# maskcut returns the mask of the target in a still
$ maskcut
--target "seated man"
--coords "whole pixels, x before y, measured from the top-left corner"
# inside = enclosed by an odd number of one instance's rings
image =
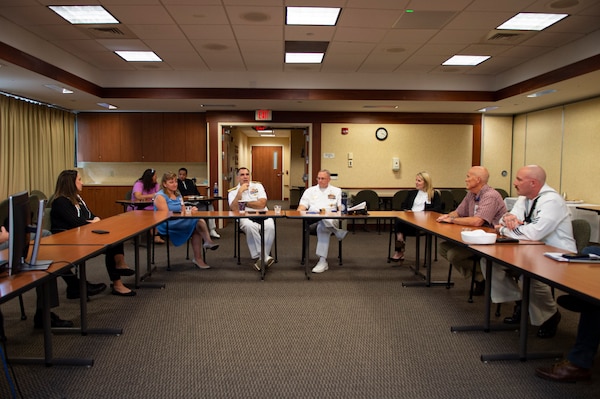
[[[260,211],[267,210],[267,195],[262,184],[258,182],[254,182],[250,180],[250,173],[248,168],[244,167],[238,169],[237,175],[238,179],[238,185],[229,190],[228,196],[228,200],[230,208],[237,211],[239,208],[239,202],[246,202],[246,210],[251,210]],[[254,266],[256,270],[260,271],[262,259],[261,249],[260,224],[248,218],[240,218],[240,228],[244,231],[251,256],[255,261]],[[269,267],[274,263],[274,259],[269,255],[275,238],[275,226],[272,218],[264,220],[264,248],[267,255],[266,262],[266,266]]]
[[[178,189],[182,197],[193,195],[194,196],[201,196],[193,180],[187,178],[188,170],[183,167],[178,170]],[[208,219],[207,224],[209,229],[209,233],[212,238],[220,238],[220,236],[216,230],[216,224],[214,219]],[[210,203],[204,203],[207,211],[214,211],[214,207],[211,201]]]
[[[511,211],[503,216],[496,228],[499,234],[509,237],[524,240],[542,241],[546,244],[562,249],[568,252],[577,252],[576,244],[573,237],[572,224],[569,211],[564,200],[559,193],[545,183],[546,175],[544,169],[536,165],[529,165],[519,169],[513,184],[520,196]],[[540,326],[537,336],[541,338],[552,338],[555,334],[561,317],[549,286],[536,280],[531,281],[529,312],[531,323],[536,326]],[[516,324],[520,322],[520,308],[521,291],[513,276],[500,266],[494,265],[491,284],[491,297],[493,302],[500,303],[510,301],[518,301],[513,316],[505,318],[504,322],[510,324]]]
[[[543,378],[559,382],[573,382],[590,380],[592,375],[591,369],[600,344],[600,307],[573,296],[569,295],[564,295],[557,298],[558,304],[567,309],[572,311],[581,313],[577,330],[576,342],[565,359],[549,367],[536,368],[536,375]],[[600,247],[595,246],[583,248],[582,253],[600,255]]]
[[[318,184],[308,188],[303,192],[297,211],[314,211],[318,212],[322,209],[341,209],[341,189],[330,185],[331,176],[328,170],[324,169],[318,172],[317,179]],[[328,270],[327,256],[329,249],[330,235],[334,234],[339,241],[343,240],[346,236],[348,231],[338,228],[338,220],[330,219],[321,219],[316,225],[317,239],[316,254],[320,259],[312,270],[313,273],[321,273]]]
[[[486,226],[493,227],[507,210],[500,194],[488,185],[489,173],[485,167],[479,166],[473,166],[467,173],[465,181],[468,192],[456,210],[438,218],[437,222],[451,223],[475,227]],[[472,259],[473,253],[468,249],[446,241],[439,245],[440,255],[446,259],[466,278],[472,277],[473,263]],[[483,295],[485,287],[484,277],[479,267],[474,278],[476,284],[472,295]]]

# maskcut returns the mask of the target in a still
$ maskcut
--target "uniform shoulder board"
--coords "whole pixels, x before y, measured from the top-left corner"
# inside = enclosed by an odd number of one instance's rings
[[[230,192],[236,190],[238,187],[239,186],[236,186],[231,188],[227,191]]]

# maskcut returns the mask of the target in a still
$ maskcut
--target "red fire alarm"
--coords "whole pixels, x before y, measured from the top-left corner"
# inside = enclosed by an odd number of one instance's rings
[[[342,127],[341,130],[341,134],[343,135],[347,135],[349,133],[349,129],[345,127]]]

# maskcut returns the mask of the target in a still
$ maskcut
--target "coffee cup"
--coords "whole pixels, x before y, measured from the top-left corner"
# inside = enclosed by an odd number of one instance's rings
[[[246,202],[240,201],[238,201],[238,209],[240,213],[245,213]]]

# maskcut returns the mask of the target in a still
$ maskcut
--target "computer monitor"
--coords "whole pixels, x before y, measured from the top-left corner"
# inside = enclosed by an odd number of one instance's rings
[[[41,237],[41,219],[38,219],[38,223],[37,230],[32,224],[32,215],[28,192],[23,192],[9,196],[9,222],[8,226],[9,236],[9,254],[8,258],[9,270],[9,274],[13,275],[26,270],[46,270],[52,262],[50,261],[37,261],[37,254],[39,246],[39,241]],[[36,236],[34,244],[34,249],[35,259],[33,256],[30,262],[26,261],[29,250],[31,234],[29,234],[34,231],[39,232]],[[41,212],[43,217],[43,204],[41,204]]]

